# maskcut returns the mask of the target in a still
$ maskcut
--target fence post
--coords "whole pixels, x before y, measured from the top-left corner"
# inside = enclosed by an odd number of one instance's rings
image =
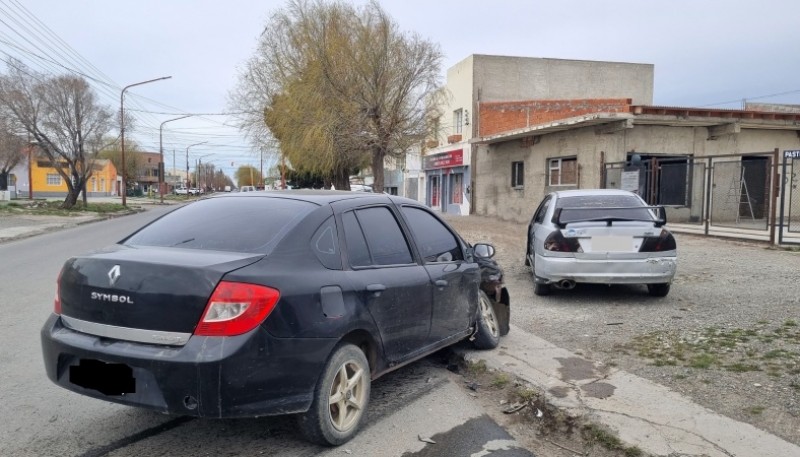
[[[712,216],[711,200],[712,184],[712,180],[713,174],[712,170],[713,164],[713,158],[708,156],[707,160],[706,181],[706,194],[704,228],[704,233],[707,237],[709,234],[709,230],[710,220]]]
[[[779,149],[775,147],[773,154],[773,174],[772,181],[774,184],[770,186],[771,192],[770,205],[771,203],[770,216],[770,230],[769,239],[770,245],[775,245],[776,212],[779,193],[778,189],[780,185],[778,174],[779,153]]]

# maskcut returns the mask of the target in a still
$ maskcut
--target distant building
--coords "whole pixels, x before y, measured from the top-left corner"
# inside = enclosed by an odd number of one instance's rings
[[[67,185],[50,160],[42,154],[34,154],[30,170],[34,198],[59,197],[66,197],[68,189]],[[94,161],[92,174],[87,183],[87,196],[93,197],[117,195],[118,189],[117,170],[111,161],[106,159],[98,159]],[[28,175],[28,162],[25,160],[12,171],[12,179],[15,183],[18,198],[27,198],[29,190]]]

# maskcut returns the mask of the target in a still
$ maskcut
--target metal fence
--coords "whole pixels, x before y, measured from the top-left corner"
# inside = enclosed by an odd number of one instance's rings
[[[785,158],[783,164],[779,163],[777,151],[704,157],[672,156],[661,158],[651,155],[645,160],[604,164],[603,187],[635,190],[648,204],[666,206],[669,223],[694,225],[704,228],[704,233],[709,234],[715,228],[751,231],[767,234],[771,242],[775,242],[775,232],[777,227],[780,233],[800,233],[800,150],[795,158]],[[729,231],[722,230],[732,236]]]

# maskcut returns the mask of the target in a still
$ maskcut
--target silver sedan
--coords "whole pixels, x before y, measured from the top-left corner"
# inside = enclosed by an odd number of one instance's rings
[[[651,296],[664,296],[668,294],[677,267],[677,250],[675,238],[665,227],[666,215],[665,208],[648,206],[638,195],[628,191],[606,189],[602,190],[575,190],[550,193],[542,200],[529,225],[525,264],[530,266],[534,276],[536,295],[550,294],[551,288],[572,289],[576,283],[619,284],[646,284]]]

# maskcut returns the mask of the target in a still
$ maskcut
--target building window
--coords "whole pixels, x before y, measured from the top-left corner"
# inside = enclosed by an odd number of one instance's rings
[[[463,118],[463,109],[458,109],[453,112],[453,134],[462,134]]]
[[[390,195],[398,196],[398,187],[384,187],[384,192]]]
[[[61,186],[62,184],[62,179],[60,175],[56,174],[48,173],[47,176],[47,185],[50,186]]]
[[[519,189],[524,187],[524,162],[521,161],[517,162],[512,162],[511,179],[511,187],[514,188]]]
[[[572,186],[577,185],[577,158],[573,157],[571,158],[565,158],[549,159],[548,173],[549,179],[549,186]]]

